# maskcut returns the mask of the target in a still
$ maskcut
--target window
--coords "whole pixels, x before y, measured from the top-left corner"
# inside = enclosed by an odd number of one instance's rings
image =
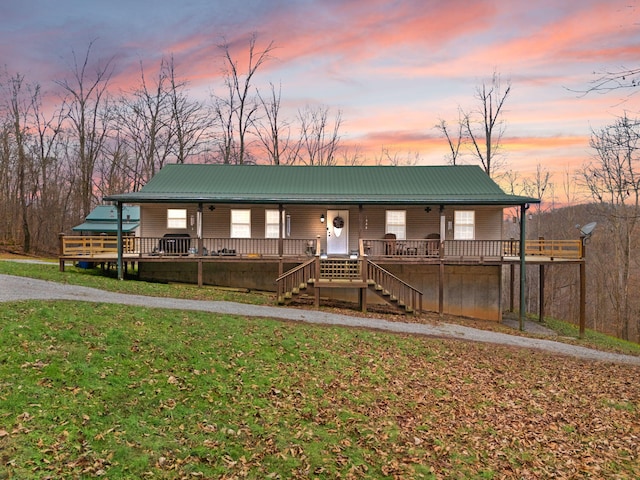
[[[251,238],[251,210],[247,209],[237,210],[232,208],[231,213],[231,230],[230,234],[231,238]]]
[[[459,240],[473,240],[475,236],[475,211],[455,211],[454,224],[454,239]]]
[[[279,238],[280,234],[279,215],[279,210],[275,210],[265,210],[265,238]]]
[[[187,209],[167,209],[167,229],[187,229]]]
[[[406,210],[386,210],[386,233],[391,233],[395,234],[397,239],[406,239]]]

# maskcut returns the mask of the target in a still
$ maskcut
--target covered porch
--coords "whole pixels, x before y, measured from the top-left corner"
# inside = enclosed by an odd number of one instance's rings
[[[322,251],[320,237],[295,239],[290,238],[270,239],[216,237],[193,238],[187,235],[167,235],[159,237],[122,237],[122,253],[124,261],[193,261],[198,259],[210,261],[230,260],[273,261],[302,261],[314,256],[338,258],[352,258],[367,257],[375,261],[435,263],[442,261],[449,263],[492,263],[513,262],[520,258],[521,242],[515,239],[501,240],[382,239],[366,238],[359,239],[358,248],[346,254],[327,254]],[[62,270],[66,261],[114,262],[118,257],[118,238],[114,236],[94,235],[83,236],[73,235],[60,235],[59,256]],[[525,256],[538,261],[545,258],[551,261],[574,261],[583,258],[582,240],[556,240],[538,239],[525,241]]]

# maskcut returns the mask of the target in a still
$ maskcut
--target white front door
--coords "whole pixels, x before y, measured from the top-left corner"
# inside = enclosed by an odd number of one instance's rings
[[[349,210],[327,210],[327,254],[349,254]]]

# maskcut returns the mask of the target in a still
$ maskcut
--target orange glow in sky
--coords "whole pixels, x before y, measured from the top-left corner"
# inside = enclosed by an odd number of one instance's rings
[[[282,87],[283,114],[293,120],[298,109],[307,104],[328,106],[333,113],[342,112],[342,144],[358,151],[371,164],[384,149],[404,159],[417,158],[420,164],[445,164],[448,146],[434,125],[445,119],[452,126],[457,121],[459,107],[468,112],[478,107],[475,88],[497,71],[504,85],[512,84],[504,112],[501,158],[513,170],[528,177],[539,164],[553,173],[577,169],[593,155],[589,145],[590,133],[609,124],[626,110],[634,117],[640,110],[639,98],[628,91],[582,95],[598,72],[637,67],[640,56],[640,11],[635,0],[474,0],[339,0],[243,0],[238,2],[199,0],[187,2],[114,0],[110,2],[58,1],[54,10],[47,0],[33,0],[3,5],[3,27],[0,31],[0,56],[9,73],[22,72],[28,81],[40,83],[44,89],[54,89],[54,81],[69,75],[73,51],[82,56],[92,40],[96,59],[113,58],[114,72],[112,86],[116,91],[134,89],[140,79],[140,62],[149,72],[158,67],[162,56],[173,55],[178,75],[190,81],[190,93],[204,100],[222,89],[220,72],[222,65],[218,43],[229,42],[242,70],[250,33],[257,33],[259,48],[273,41],[275,48],[271,59],[259,70],[254,83],[257,88],[266,88],[271,82]],[[462,156],[463,163],[475,163],[471,155]]]

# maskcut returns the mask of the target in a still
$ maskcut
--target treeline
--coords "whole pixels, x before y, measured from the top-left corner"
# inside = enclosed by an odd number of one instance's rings
[[[548,174],[539,168],[533,179],[523,182],[522,192],[543,200],[541,206],[532,208],[532,218],[529,222],[527,238],[576,239],[579,231],[574,227],[597,221],[597,225],[586,245],[586,327],[640,343],[640,298],[637,294],[640,287],[640,141],[640,121],[625,114],[611,124],[592,132],[590,144],[595,154],[576,173],[566,176],[562,189],[552,183]],[[545,277],[545,310],[548,315],[563,319],[577,321],[579,317],[579,284],[578,269],[560,265],[547,267],[548,272]],[[539,271],[529,266],[527,286],[527,311],[533,313],[539,312],[538,297]],[[564,192],[564,203],[572,206],[556,209],[553,200],[549,201],[555,188]],[[578,190],[586,192],[590,199],[580,205],[576,205],[574,193]]]
[[[55,253],[57,234],[80,222],[107,194],[138,190],[166,163],[202,162],[232,164],[265,163],[323,165],[361,163],[358,151],[350,153],[340,145],[341,112],[332,113],[329,107],[308,105],[298,109],[295,118],[285,118],[281,110],[281,89],[271,82],[265,93],[253,85],[258,70],[270,57],[274,45],[259,48],[254,35],[249,39],[247,58],[235,59],[228,44],[218,45],[221,87],[206,100],[199,100],[190,95],[188,82],[179,77],[172,57],[163,59],[151,74],[140,63],[138,84],[125,92],[111,86],[115,63],[111,60],[99,62],[92,57],[92,44],[83,55],[72,54],[71,67],[66,77],[43,84],[20,73],[11,73],[7,68],[0,76],[0,243],[26,253]],[[374,161],[394,161],[387,153]]]
[[[639,258],[633,259],[634,268],[630,273],[627,285],[621,285],[621,274],[624,270],[616,256],[616,246],[612,236],[612,225],[606,215],[602,215],[599,205],[593,203],[560,208],[532,214],[527,224],[528,239],[576,240],[580,234],[580,227],[596,220],[597,225],[592,234],[585,242],[586,274],[586,327],[600,332],[638,342],[640,341],[639,333],[640,297],[632,294],[627,296],[625,304],[622,297],[626,290],[637,291],[640,284]],[[544,266],[544,310],[546,316],[578,323],[580,316],[580,281],[578,264],[551,264]],[[528,265],[526,272],[525,310],[534,316],[540,312],[540,266]],[[503,302],[506,309],[510,304],[510,270],[505,268]],[[519,310],[518,301],[519,297],[518,268],[516,268],[515,297],[515,309]],[[519,225],[506,225],[505,229],[516,236]],[[632,241],[635,252],[640,241],[639,234],[635,233]]]

